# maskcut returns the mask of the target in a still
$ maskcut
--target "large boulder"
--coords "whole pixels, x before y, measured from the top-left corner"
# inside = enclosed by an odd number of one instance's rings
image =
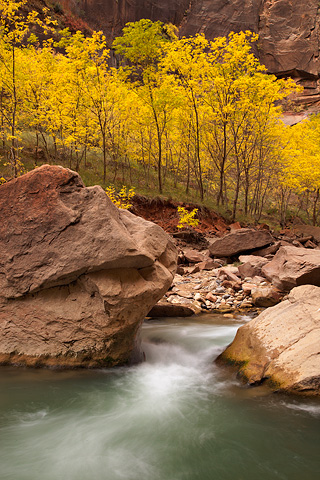
[[[273,241],[271,234],[265,230],[256,230],[248,228],[243,228],[232,232],[221,238],[214,240],[209,246],[210,255],[215,256],[230,257],[238,255],[240,253],[249,251],[270,245]]]
[[[275,306],[268,309],[239,329],[233,342],[216,360],[220,363],[224,363],[235,366],[242,377],[252,386],[266,382],[273,390],[310,395],[320,395],[320,356],[319,352],[320,338],[320,287],[305,285],[293,289],[286,300]]]
[[[289,246],[282,246],[278,251],[272,260],[262,268],[262,274],[278,288],[283,291],[290,291],[293,287],[306,284],[310,284],[320,286],[320,250],[312,250],[301,247]]]
[[[55,166],[43,166],[0,187],[0,250],[2,254],[0,260],[0,363],[35,365],[81,366],[109,366],[126,363],[140,353],[136,339],[139,328],[145,316],[151,308],[163,295],[171,284],[176,267],[177,251],[166,233],[159,227],[114,206],[100,186],[86,188],[78,174],[70,170]]]

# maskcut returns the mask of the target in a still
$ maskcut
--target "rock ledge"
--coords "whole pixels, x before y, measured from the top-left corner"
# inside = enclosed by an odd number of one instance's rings
[[[267,309],[256,318],[245,325],[240,327],[234,340],[218,358],[216,362],[232,365],[237,368],[240,375],[251,385],[256,385],[265,382],[274,390],[298,394],[320,396],[320,287],[309,285],[303,285],[293,289],[286,300],[275,306]]]

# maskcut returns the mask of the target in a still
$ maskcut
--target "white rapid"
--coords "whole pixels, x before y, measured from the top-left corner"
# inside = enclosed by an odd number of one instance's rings
[[[107,370],[65,372],[0,368],[0,480],[231,480],[316,479],[320,469],[320,403],[314,400],[300,400],[271,394],[262,388],[248,389],[241,385],[232,374],[214,365],[213,361],[224,346],[232,340],[239,325],[249,318],[242,318],[237,320],[208,315],[194,321],[177,319],[145,323],[143,330],[143,348],[147,361],[135,367]]]

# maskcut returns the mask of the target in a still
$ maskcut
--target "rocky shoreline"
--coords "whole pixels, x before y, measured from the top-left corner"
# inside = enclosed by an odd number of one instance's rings
[[[242,313],[254,313],[255,318],[239,328],[234,340],[216,360],[219,365],[231,367],[244,382],[252,386],[260,385],[264,382],[272,391],[311,396],[320,396],[320,255],[319,240],[320,229],[316,227],[307,227],[309,236],[303,231],[281,240],[272,237],[268,231],[262,232],[255,229],[238,228],[234,231],[213,241],[206,250],[198,251],[194,248],[180,248],[178,269],[171,287],[164,297],[149,313],[150,317],[181,316],[189,316],[206,312],[219,314],[229,317],[234,317]],[[226,255],[219,259],[216,254]]]
[[[262,308],[273,306],[280,302],[293,287],[306,283],[310,283],[320,287],[320,249],[318,239],[320,240],[320,227],[306,227],[308,231],[314,234],[306,236],[303,232],[291,236],[283,235],[285,240],[273,237],[267,230],[262,233],[258,230],[239,227],[228,234],[212,242],[207,249],[197,250],[195,245],[191,248],[180,243],[177,272],[169,290],[156,306],[147,315],[152,317],[163,316],[187,316],[206,312],[224,314],[234,314],[254,309],[258,311]],[[228,256],[219,258],[214,255],[216,251],[223,253]]]

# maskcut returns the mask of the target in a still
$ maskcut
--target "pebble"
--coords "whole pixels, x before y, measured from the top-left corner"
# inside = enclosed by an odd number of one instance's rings
[[[247,302],[245,301],[241,303],[241,308],[248,308],[253,307],[253,304],[251,302]]]
[[[217,296],[213,295],[212,292],[209,292],[208,294],[207,292],[206,299],[207,300],[211,302],[215,302],[217,300]]]
[[[176,304],[178,303],[190,305],[197,315],[203,311],[209,312],[217,310],[232,319],[232,312],[238,309],[248,309],[254,307],[251,295],[251,290],[256,284],[261,285],[270,285],[263,277],[254,277],[255,283],[249,276],[235,285],[222,286],[222,276],[226,273],[219,268],[213,270],[190,273],[184,276],[179,274],[175,276],[171,289],[166,295],[168,302]],[[237,267],[230,267],[235,275],[237,274]]]
[[[204,300],[202,296],[198,291],[194,296],[194,299],[198,301],[204,302]]]
[[[216,289],[216,293],[223,293],[225,292],[225,288],[222,286],[218,286]]]

